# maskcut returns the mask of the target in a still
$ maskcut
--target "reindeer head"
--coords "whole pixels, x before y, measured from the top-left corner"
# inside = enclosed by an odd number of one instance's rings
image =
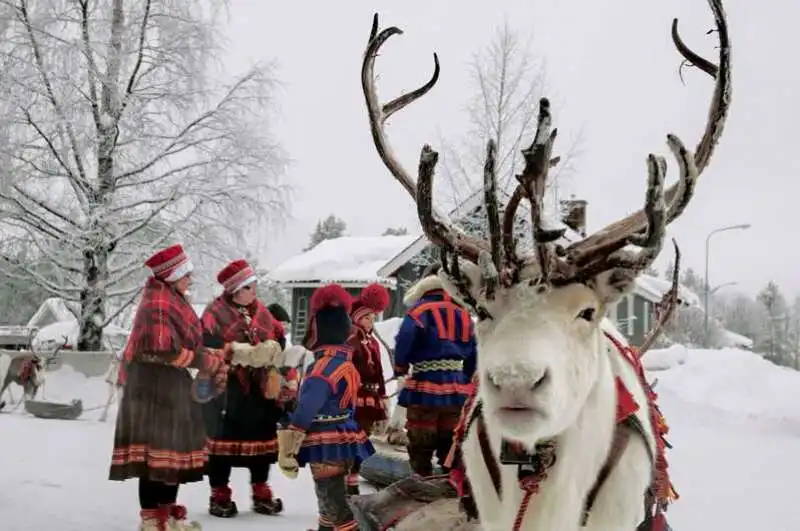
[[[666,158],[652,154],[647,157],[648,185],[642,209],[568,246],[561,243],[565,229],[548,227],[543,211],[543,197],[549,169],[560,161],[551,155],[556,135],[547,98],[540,101],[537,129],[532,143],[523,153],[525,165],[501,221],[496,193],[495,144],[488,142],[484,172],[484,196],[490,237],[484,241],[467,235],[434,210],[432,198],[433,178],[438,154],[427,145],[422,148],[416,183],[395,157],[385,136],[385,122],[391,115],[427,93],[436,84],[440,70],[436,54],[434,74],[424,86],[381,106],[375,88],[374,64],[379,50],[389,37],[403,32],[394,26],[379,32],[376,14],[362,66],[362,81],[373,139],[384,164],[415,200],[421,225],[428,238],[443,251],[440,277],[449,291],[469,305],[479,319],[476,331],[479,347],[478,366],[481,396],[487,415],[497,421],[504,436],[528,442],[557,435],[573,424],[597,383],[606,349],[601,325],[606,309],[631,288],[638,275],[652,264],[662,249],[667,225],[681,215],[693,196],[696,180],[707,165],[723,130],[730,102],[730,47],[726,19],[720,0],[708,0],[716,21],[719,44],[719,67],[695,54],[682,41],[677,30],[677,19],[673,21],[672,39],[684,59],[716,79],[706,130],[693,155],[676,135],[667,135],[667,144],[679,167],[679,180],[665,191]],[[514,228],[515,216],[522,199],[530,202],[534,252],[529,257],[518,254]]]

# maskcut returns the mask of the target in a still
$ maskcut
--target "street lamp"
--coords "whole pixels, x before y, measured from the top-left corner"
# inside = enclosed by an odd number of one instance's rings
[[[712,295],[722,288],[730,286],[737,285],[737,281],[730,281],[732,282],[727,282],[716,286],[710,289],[709,291],[709,295]]]
[[[704,286],[704,346],[708,349],[709,341],[709,310],[708,306],[709,302],[710,287],[709,282],[709,259],[710,241],[712,236],[719,233],[734,230],[746,230],[752,226],[748,223],[722,227],[713,230],[707,235],[705,243],[705,263]]]

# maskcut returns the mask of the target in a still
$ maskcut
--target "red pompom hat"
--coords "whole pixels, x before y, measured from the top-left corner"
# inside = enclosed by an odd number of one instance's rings
[[[180,244],[177,244],[160,251],[151,256],[144,264],[150,268],[154,277],[169,282],[175,282],[188,275],[193,272],[193,263]]]
[[[223,287],[226,293],[232,294],[249,285],[257,282],[257,276],[254,270],[246,260],[234,260],[222,269],[217,276],[217,280]]]
[[[353,323],[357,323],[359,319],[370,313],[378,314],[384,311],[390,305],[390,295],[388,290],[383,286],[374,282],[362,289],[357,300],[353,303],[352,308],[350,313]]]
[[[336,345],[345,343],[350,332],[351,322],[349,314],[353,303],[353,297],[339,284],[329,284],[315,290],[311,296],[310,305],[309,326],[303,342],[307,349],[313,349],[319,345]]]

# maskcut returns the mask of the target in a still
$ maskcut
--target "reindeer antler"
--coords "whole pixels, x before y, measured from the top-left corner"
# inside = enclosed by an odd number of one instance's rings
[[[674,19],[672,26],[672,39],[677,49],[684,59],[713,77],[716,81],[705,130],[693,156],[676,135],[668,135],[667,142],[680,167],[680,180],[665,191],[661,191],[666,164],[662,157],[648,156],[649,173],[647,198],[643,209],[609,225],[567,248],[566,253],[567,262],[573,267],[572,278],[578,280],[591,277],[602,271],[618,267],[640,271],[646,269],[654,260],[661,248],[666,226],[681,215],[692,198],[698,177],[708,165],[714,149],[722,134],[729,110],[731,97],[731,48],[726,17],[721,0],[708,0],[715,19],[719,43],[719,64],[715,65],[690,50],[681,39],[678,30],[678,20]],[[627,245],[639,246],[642,250],[635,256],[619,253]]]
[[[484,173],[484,191],[490,234],[490,242],[467,236],[434,211],[432,195],[434,171],[439,155],[426,144],[420,155],[418,183],[415,187],[409,173],[403,169],[392,152],[385,137],[384,124],[389,116],[426,94],[437,82],[440,71],[438,57],[434,54],[435,68],[433,76],[425,85],[384,105],[379,104],[375,88],[374,64],[377,53],[388,38],[403,31],[393,26],[378,33],[378,19],[376,14],[362,68],[362,81],[374,142],[383,162],[416,202],[422,228],[432,243],[455,255],[450,273],[456,282],[466,282],[458,272],[458,255],[479,265],[487,298],[491,299],[497,280],[507,283],[519,282],[519,272],[524,263],[516,254],[513,230],[515,214],[523,197],[531,203],[531,220],[540,280],[557,285],[586,281],[607,270],[620,269],[622,274],[636,274],[644,270],[655,260],[662,248],[667,225],[681,215],[692,198],[698,177],[706,167],[723,131],[730,104],[731,90],[731,50],[726,19],[721,0],[708,0],[715,19],[719,41],[719,64],[715,65],[691,51],[683,42],[677,30],[677,18],[672,23],[672,39],[679,53],[689,62],[713,77],[716,81],[705,131],[693,155],[678,137],[671,134],[667,136],[667,143],[679,167],[679,181],[664,191],[664,184],[667,166],[665,158],[651,153],[647,158],[647,189],[642,209],[563,249],[552,244],[563,235],[563,230],[546,227],[543,212],[543,200],[549,168],[558,163],[558,158],[551,158],[556,132],[553,128],[548,99],[541,99],[536,134],[530,147],[523,151],[526,166],[518,178],[519,183],[508,203],[501,226],[497,205],[494,162],[496,146],[489,142]],[[630,245],[640,248],[637,254],[628,253],[624,248]],[[459,285],[463,294],[468,295],[466,286]]]
[[[679,293],[680,285],[679,280],[681,253],[676,241],[672,239],[675,253],[675,258],[670,290],[664,294],[659,304],[663,309],[660,313],[658,321],[645,339],[638,351],[638,356],[641,358],[652,346],[655,342],[662,334],[666,326],[669,322],[679,302]]]
[[[440,70],[438,57],[434,52],[434,71],[429,81],[420,87],[385,104],[381,104],[377,94],[374,67],[377,56],[381,48],[391,36],[404,33],[398,27],[390,27],[379,31],[378,15],[374,14],[369,41],[363,57],[361,76],[362,88],[364,93],[373,140],[379,155],[389,171],[400,183],[416,203],[418,208],[418,215],[423,230],[432,243],[442,248],[456,257],[452,263],[454,277],[459,278],[457,257],[460,256],[477,264],[487,262],[479,257],[490,251],[490,247],[485,241],[469,236],[446,220],[446,217],[436,212],[433,202],[433,184],[435,169],[439,154],[426,144],[421,151],[418,172],[418,180],[416,184],[410,174],[397,159],[386,137],[385,122],[389,117],[425,95],[434,87],[439,78]],[[485,277],[491,277],[495,272],[487,270]]]

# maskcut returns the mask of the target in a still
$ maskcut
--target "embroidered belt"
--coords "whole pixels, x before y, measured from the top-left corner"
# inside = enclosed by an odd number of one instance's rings
[[[364,390],[372,392],[379,392],[380,390],[379,384],[373,383],[369,384],[362,384],[361,388]]]
[[[163,356],[155,354],[147,353],[140,353],[134,355],[133,359],[130,361],[135,362],[153,364],[168,366],[172,367],[179,368],[172,364],[168,359]]]
[[[316,423],[323,423],[340,422],[348,420],[351,417],[348,413],[343,415],[318,415],[314,417],[313,422]]]
[[[424,361],[413,364],[413,372],[415,373],[439,371],[463,371],[463,360],[434,360],[432,361]]]

